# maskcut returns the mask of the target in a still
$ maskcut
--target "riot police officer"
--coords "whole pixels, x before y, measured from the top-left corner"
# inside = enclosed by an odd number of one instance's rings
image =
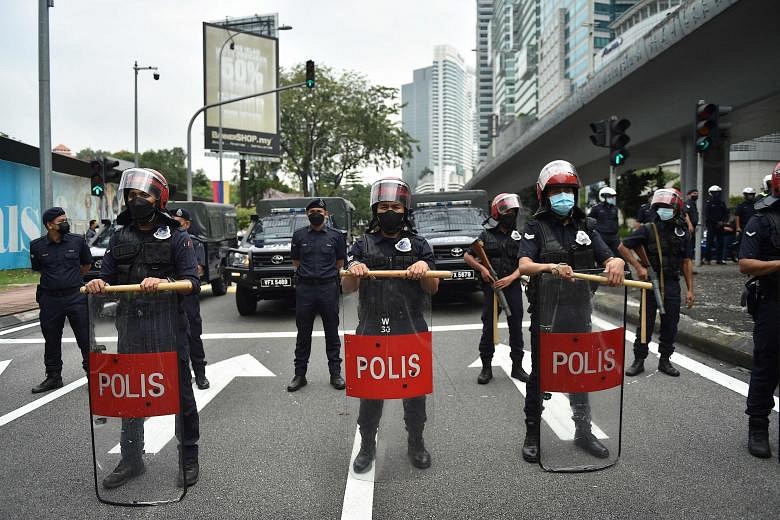
[[[89,294],[99,293],[109,284],[121,284],[140,283],[141,289],[147,293],[156,291],[158,284],[171,279],[188,280],[192,287],[192,294],[197,294],[200,289],[192,240],[187,232],[179,229],[179,224],[164,211],[170,194],[165,176],[154,170],[143,168],[131,168],[124,171],[119,186],[126,208],[116,219],[121,228],[112,236],[102,262],[100,277],[89,282],[85,288]],[[177,428],[183,472],[179,477],[179,486],[191,485],[197,482],[199,474],[198,450],[199,428],[199,417],[191,384],[187,338],[188,321],[180,305],[177,314],[163,318],[175,321],[179,368],[181,400],[181,426]],[[123,419],[120,443],[122,457],[117,467],[103,480],[102,485],[107,488],[115,488],[144,473],[145,469],[142,458],[144,429],[142,419]],[[138,323],[137,327],[154,326],[154,320]],[[123,338],[120,334],[118,347],[122,353]],[[117,320],[128,318],[117,311]],[[123,331],[132,336],[132,329]]]
[[[492,369],[491,364],[495,349],[493,334],[493,310],[494,288],[502,290],[510,309],[512,316],[507,318],[510,340],[510,357],[512,361],[511,377],[524,382],[528,382],[528,375],[522,367],[524,348],[522,333],[523,303],[520,277],[517,267],[517,248],[521,237],[516,228],[520,203],[516,194],[502,193],[494,198],[491,204],[491,215],[483,225],[484,229],[477,239],[483,242],[486,256],[498,276],[498,280],[492,280],[488,268],[480,263],[473,245],[464,256],[465,262],[481,274],[484,294],[482,316],[483,329],[479,344],[480,357],[483,366],[477,380],[478,384],[487,384],[492,378]]]
[[[306,375],[311,349],[311,338],[315,316],[319,313],[323,324],[331,386],[338,390],[345,389],[345,382],[341,375],[340,341],[339,336],[339,306],[340,284],[339,273],[343,266],[346,255],[346,245],[342,234],[326,224],[328,215],[326,203],[321,197],[313,200],[307,205],[306,210],[310,225],[295,231],[292,238],[291,253],[293,264],[296,269],[296,318],[297,334],[294,364],[295,374],[286,391],[295,392],[307,384]]]
[[[724,241],[724,227],[728,221],[729,211],[724,201],[721,200],[722,190],[720,186],[716,185],[711,185],[708,190],[709,198],[705,204],[705,222],[707,229],[707,247],[706,262],[709,265],[714,255],[717,264],[721,265],[725,264],[723,243]]]
[[[745,187],[742,192],[744,199],[735,209],[736,227],[736,233],[741,234],[752,216],[755,214],[756,190],[751,187]]]
[[[653,194],[652,192],[647,195],[647,201],[641,205],[637,211],[635,229],[643,224],[648,222],[652,220],[653,215],[652,214],[651,202]]]
[[[695,258],[695,230],[699,223],[699,215],[697,206],[697,202],[699,198],[699,193],[697,189],[690,189],[687,193],[687,199],[684,208],[688,225],[688,230],[691,236],[691,258]]]
[[[617,249],[620,242],[619,235],[618,211],[616,205],[616,191],[612,188],[607,186],[600,189],[598,196],[600,202],[591,209],[588,216],[596,220],[596,229],[604,241],[612,251],[614,256],[620,256]]]
[[[36,292],[36,298],[40,311],[39,317],[41,330],[45,340],[44,362],[46,371],[46,376],[43,382],[33,388],[31,393],[39,393],[63,387],[61,373],[63,365],[61,343],[65,318],[67,317],[81,352],[83,369],[87,371],[89,347],[89,315],[86,296],[79,293],[80,287],[83,283],[83,275],[90,269],[92,258],[89,248],[81,236],[69,232],[70,228],[65,211],[59,207],[48,208],[43,214],[42,219],[47,234],[30,242],[31,269],[41,272],[40,282]]]
[[[202,390],[210,388],[210,383],[205,374],[206,359],[203,343],[201,338],[202,332],[202,320],[200,312],[199,294],[183,295],[182,302],[189,324],[189,332],[188,336],[190,357],[197,387]],[[181,230],[187,231],[191,238],[196,258],[198,278],[203,275],[206,265],[206,257],[205,248],[202,241],[197,239],[194,233],[191,233],[192,219],[188,211],[183,208],[177,208],[173,214],[173,218],[178,222]]]
[[[541,312],[540,297],[546,288],[541,282],[541,273],[547,273],[571,281],[573,270],[592,269],[603,265],[610,285],[622,284],[624,273],[624,261],[614,255],[595,229],[595,220],[586,217],[583,211],[575,205],[580,181],[574,166],[565,161],[557,160],[546,164],[541,171],[536,186],[540,207],[534,218],[526,224],[519,247],[519,274],[532,276],[527,295],[530,303],[531,327],[532,367],[525,400],[526,434],[522,450],[523,458],[529,462],[537,462],[539,457],[540,423],[542,405],[539,384],[539,339]],[[572,288],[584,287],[584,291],[574,291],[569,299],[559,297],[558,302],[566,300],[566,304],[560,306],[556,315],[555,330],[583,331],[590,328],[590,288],[585,284],[572,284]],[[575,426],[574,444],[595,457],[607,458],[610,452],[591,432],[590,407],[587,394],[571,394],[570,398]]]
[[[756,203],[756,213],[745,227],[740,250],[740,272],[752,276],[748,308],[755,321],[753,337],[754,344],[753,363],[747,399],[746,413],[749,417],[748,449],[751,454],[760,458],[771,458],[768,432],[769,416],[774,404],[773,395],[780,379],[780,288],[780,162],[771,175],[771,193]]]
[[[661,317],[659,345],[660,358],[657,370],[677,378],[681,373],[671,364],[670,357],[674,351],[674,345],[680,314],[681,300],[679,278],[682,271],[687,287],[686,304],[689,308],[694,304],[693,267],[690,243],[691,237],[683,216],[683,201],[681,195],[675,189],[660,189],[655,192],[652,203],[656,216],[653,222],[644,225],[625,238],[620,246],[620,250],[624,257],[632,266],[641,280],[648,280],[647,268],[651,266],[659,281],[665,313]],[[634,376],[644,372],[644,361],[648,354],[648,344],[641,342],[640,328],[637,328],[634,350],[634,360],[631,366],[625,371],[625,375]],[[646,332],[652,334],[656,318],[657,304],[654,298],[649,297],[645,300],[647,305],[646,320]],[[640,250],[641,263],[629,250]],[[649,265],[643,265],[645,260],[649,261]]]
[[[423,292],[434,295],[438,289],[438,278],[422,278],[428,270],[435,267],[433,250],[426,240],[412,231],[408,218],[411,199],[410,187],[399,178],[384,178],[372,184],[370,203],[372,214],[366,233],[355,242],[348,257],[348,269],[353,276],[344,278],[343,288],[345,292],[359,291],[359,321],[356,334],[371,335],[380,334],[380,324],[385,322],[393,334],[406,334],[428,330],[423,315]],[[431,457],[424,444],[423,433],[426,420],[426,395],[403,400],[404,419],[408,435],[408,455],[412,464],[420,470],[431,466]],[[361,399],[358,420],[361,436],[361,447],[352,465],[355,473],[364,473],[370,469],[376,454],[376,435],[384,404],[383,400]],[[371,280],[365,277],[368,270],[407,269],[408,279]]]

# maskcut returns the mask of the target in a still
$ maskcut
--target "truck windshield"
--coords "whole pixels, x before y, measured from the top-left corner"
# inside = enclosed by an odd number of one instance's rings
[[[307,216],[301,212],[296,214],[283,214],[267,216],[256,222],[247,239],[251,243],[257,244],[265,240],[282,239],[289,239],[293,236],[294,231],[309,224]]]
[[[102,230],[99,235],[96,236],[90,245],[91,247],[107,249],[109,244],[110,239],[114,232],[116,228],[112,227],[107,229]]]
[[[413,215],[416,229],[420,234],[439,232],[470,231],[479,233],[482,229],[482,223],[486,217],[480,209],[471,207],[467,208],[454,208],[416,209]]]

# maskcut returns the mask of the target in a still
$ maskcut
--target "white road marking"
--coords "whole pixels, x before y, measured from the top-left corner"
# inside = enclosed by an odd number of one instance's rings
[[[236,377],[275,377],[275,375],[250,354],[243,354],[206,366],[206,375],[211,384],[210,388],[203,390],[199,390],[193,385],[197,408],[199,412],[212,400]],[[145,437],[144,446],[146,453],[158,453],[174,437],[175,427],[174,415],[152,417],[144,422]],[[117,444],[109,453],[119,453],[121,445]]]
[[[70,392],[75,389],[87,384],[87,378],[83,377],[59,389],[53,391],[38,399],[0,417],[0,427],[13,421]]]
[[[0,361],[0,376],[4,371],[7,367],[8,367],[12,360],[6,360],[4,361]]]
[[[571,407],[568,399],[563,393],[551,393],[551,398],[545,402],[542,418],[554,432],[559,439],[566,441],[574,440],[574,424],[571,418]],[[526,396],[526,384],[511,377],[512,362],[510,356],[510,346],[500,343],[495,346],[495,351],[491,365],[501,367],[508,377],[522,395]],[[609,438],[596,424],[592,422],[592,433],[599,439]],[[531,353],[527,351],[523,358],[523,367],[529,374],[531,370]],[[478,357],[468,368],[478,368],[483,365]]]
[[[373,503],[375,472],[375,464],[373,464],[370,470],[358,477],[354,473],[352,466],[352,462],[358,454],[361,441],[361,436],[358,426],[355,433],[351,456],[349,462],[349,466],[344,495],[341,520],[363,520],[372,518],[373,510]]]
[[[690,358],[676,351],[673,356],[674,364],[685,369],[701,376],[723,387],[733,391],[743,396],[747,397],[749,384],[718,371],[704,364]],[[615,328],[616,326],[601,318],[593,316],[591,321],[600,328]],[[659,357],[660,357],[658,342],[651,342],[648,345],[650,352]],[[626,341],[630,343],[634,342],[636,338],[636,334],[626,329]],[[780,401],[778,397],[774,397],[774,411],[780,411]]]
[[[23,330],[37,326],[39,326],[39,322],[35,322],[29,323],[15,327],[14,327],[0,331],[0,336]]]

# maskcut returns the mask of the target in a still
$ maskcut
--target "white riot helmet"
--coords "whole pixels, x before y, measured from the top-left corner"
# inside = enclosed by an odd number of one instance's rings
[[[712,194],[714,193],[718,193],[722,191],[722,189],[720,186],[716,185],[713,185],[708,188],[708,193]]]
[[[763,183],[764,187],[767,192],[771,192],[771,188],[772,174],[767,174],[763,179]]]
[[[609,197],[615,197],[616,195],[616,191],[612,188],[607,186],[600,189],[598,195],[599,200],[604,201]]]
[[[756,194],[756,190],[754,188],[750,187],[746,187],[742,190],[742,194],[744,195],[751,194]]]

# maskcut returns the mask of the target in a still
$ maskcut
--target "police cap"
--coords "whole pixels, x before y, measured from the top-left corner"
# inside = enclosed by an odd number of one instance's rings
[[[43,224],[45,225],[52,221],[58,217],[65,214],[64,208],[59,207],[53,207],[48,209],[43,213],[42,218]]]
[[[173,216],[182,218],[187,221],[192,221],[192,219],[189,213],[186,209],[181,208],[177,208],[173,213]]]
[[[306,206],[306,211],[313,208],[320,208],[324,210],[326,209],[326,204],[323,198],[318,198],[313,200]]]

